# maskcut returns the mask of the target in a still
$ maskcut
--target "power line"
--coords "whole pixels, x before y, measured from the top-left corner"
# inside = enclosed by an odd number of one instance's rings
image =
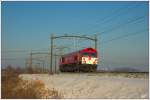
[[[110,16],[110,14],[107,18],[103,17],[105,18],[98,20],[103,22],[98,24],[103,24],[104,22],[107,23],[115,20],[112,20],[112,19],[117,17],[122,14],[122,12],[120,13],[117,12],[122,11],[122,9],[116,9],[118,10],[114,11],[115,15],[114,16]],[[125,9],[123,6],[123,10],[124,9],[126,10],[124,12],[130,13],[126,11],[130,11],[137,7],[139,4],[137,4],[133,7],[128,7],[128,9],[125,5]],[[91,33],[93,32],[88,32]],[[95,24],[95,26],[96,26],[96,25]]]
[[[16,49],[7,49],[5,50],[0,51],[2,52],[29,52],[29,50]],[[48,49],[46,50],[47,49],[42,49],[40,50],[31,50],[34,51],[48,51]]]
[[[132,23],[136,23],[142,19],[146,17],[145,15],[137,18],[135,18],[131,20],[126,21],[126,23],[122,23],[117,25],[117,26],[112,27],[112,28],[99,33],[98,35],[101,35],[107,32],[113,31],[120,28],[124,26]]]
[[[95,22],[95,24],[96,24],[100,21],[103,21],[108,18],[112,16],[108,15],[100,19],[97,19]],[[115,13],[118,13],[121,9],[125,7],[126,6],[119,8],[111,12]],[[92,25],[91,28],[97,26],[97,25]],[[91,25],[90,23],[89,25]],[[77,33],[79,33],[78,31]]]
[[[3,58],[0,60],[23,60],[27,58],[25,58]]]
[[[145,18],[146,16],[146,15],[139,17],[138,17],[131,20],[126,21],[126,23],[124,23],[118,24],[118,25],[111,28],[107,30],[100,32],[96,31],[92,33],[99,33],[96,35],[101,35],[107,32],[110,32],[120,28],[126,25],[133,23],[135,24],[136,23],[139,21],[143,21],[141,19]]]
[[[110,16],[110,15],[106,18],[101,19],[98,21],[102,21],[103,23],[106,22],[104,23],[108,22],[113,21],[112,18],[114,18],[115,16],[115,18],[119,16],[117,15],[121,15],[123,10],[125,9],[126,10],[122,13],[129,11],[130,9],[130,11],[137,7],[139,4],[136,5],[132,7],[129,7],[128,5],[128,9],[125,5],[122,9],[116,9],[118,10],[114,11],[115,15],[114,16]],[[121,13],[117,13],[120,11],[121,11]],[[95,23],[98,24],[100,23]],[[107,21],[107,19],[108,19],[108,20]],[[102,24],[102,23],[101,22],[101,24]]]
[[[107,43],[112,41],[124,38],[134,35],[139,34],[143,32],[147,31],[148,33],[148,29],[144,29],[144,31],[143,30],[136,32],[127,34],[114,38],[107,41],[101,42],[101,44]]]

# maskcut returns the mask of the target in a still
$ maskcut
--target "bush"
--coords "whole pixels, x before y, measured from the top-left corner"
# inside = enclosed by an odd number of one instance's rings
[[[60,98],[64,97],[62,95],[57,92],[59,91],[53,90],[55,89],[50,90],[47,88],[45,86],[43,82],[39,80],[31,81],[27,81],[19,79],[18,75],[20,74],[16,74],[15,71],[14,71],[10,68],[6,70],[4,70],[6,71],[1,74],[3,74],[2,77],[2,89],[1,87],[2,97],[4,99],[32,99],[49,98]]]

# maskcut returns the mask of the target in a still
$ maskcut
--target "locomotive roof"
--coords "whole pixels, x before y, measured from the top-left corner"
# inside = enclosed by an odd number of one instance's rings
[[[85,51],[83,52],[90,51],[97,52],[96,49],[92,48],[86,48],[79,51]]]
[[[96,52],[97,52],[96,49],[89,47],[90,48],[85,48],[81,50],[76,51],[65,54],[63,56],[69,55],[77,52],[85,52],[93,50],[91,51]]]

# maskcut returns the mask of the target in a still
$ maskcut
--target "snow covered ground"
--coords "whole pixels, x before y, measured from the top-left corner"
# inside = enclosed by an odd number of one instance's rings
[[[126,98],[131,99],[140,99],[138,98],[148,99],[149,95],[149,81],[148,77],[140,78],[131,78],[119,76],[107,75],[89,74],[84,74],[80,73],[76,74],[66,73],[68,74],[56,74],[52,75],[44,74],[24,74],[20,75],[20,79],[21,78],[24,80],[40,80],[44,82],[46,86],[47,87],[51,89],[53,88],[63,94],[64,98],[96,98],[105,99],[105,98],[112,99],[110,98],[115,99],[119,98],[124,99]]]

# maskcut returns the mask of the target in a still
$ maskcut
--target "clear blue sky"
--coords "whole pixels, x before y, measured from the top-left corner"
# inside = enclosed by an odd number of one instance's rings
[[[80,34],[87,35],[91,36],[98,33],[98,38],[99,42],[98,44],[98,48],[100,55],[100,67],[130,67],[137,68],[141,70],[148,70],[148,9],[148,2],[144,1],[140,2],[133,2],[129,1],[123,2],[101,2],[103,1],[95,2],[30,2],[15,2],[3,1],[1,5],[2,11],[2,67],[6,65],[12,63],[17,66],[24,66],[24,59],[11,60],[7,58],[12,58],[19,57],[26,58],[29,54],[29,52],[22,52],[18,53],[6,52],[6,50],[18,49],[23,50],[28,50],[33,49],[35,50],[48,49],[50,45],[50,40],[49,38],[51,33],[55,33],[55,35],[62,35],[66,33],[69,34],[74,34],[78,35]],[[57,41],[56,44],[63,44],[63,42]],[[81,46],[85,46],[85,44],[77,43]]]

